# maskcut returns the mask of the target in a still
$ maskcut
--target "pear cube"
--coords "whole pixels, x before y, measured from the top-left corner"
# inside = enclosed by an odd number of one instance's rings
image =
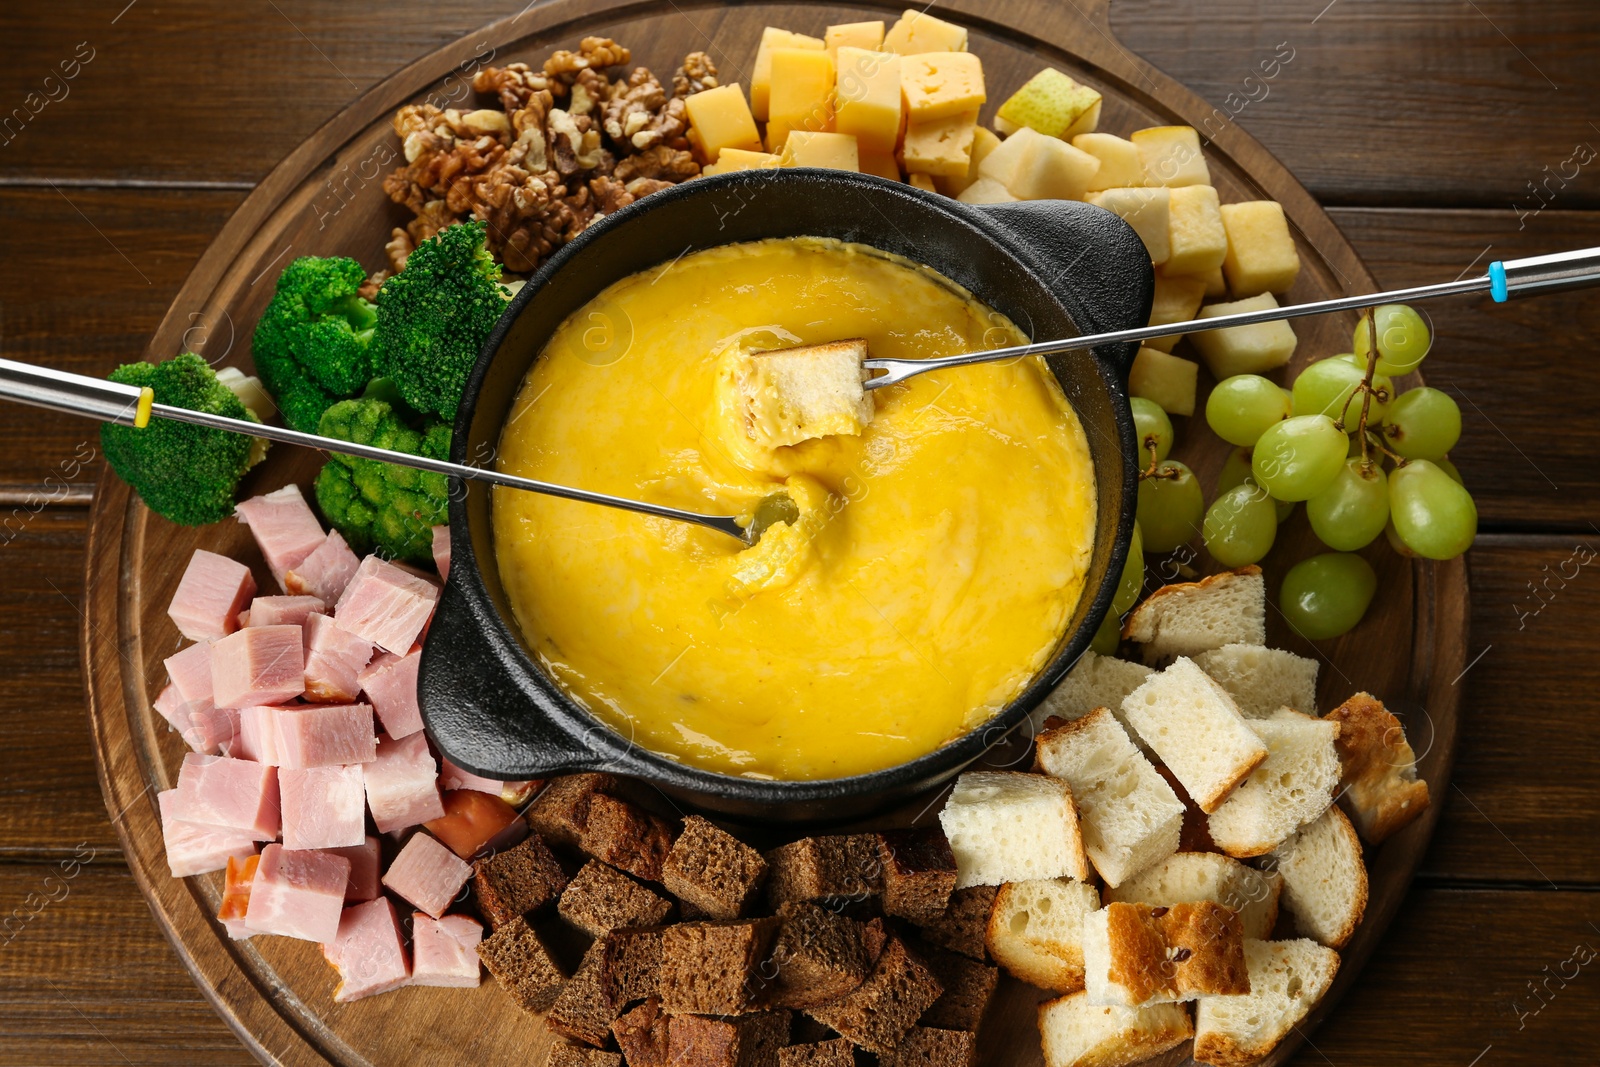
[[[1184,275],[1203,275],[1222,265],[1227,255],[1228,239],[1216,190],[1207,184],[1173,188],[1170,195],[1170,255],[1165,267],[1170,273]]]
[[[1288,321],[1277,321],[1199,332],[1189,335],[1213,376],[1219,381],[1238,374],[1261,374],[1286,364],[1294,353],[1297,339]],[[1279,307],[1276,299],[1268,292],[1242,300],[1210,305],[1201,309],[1199,319]]]
[[[980,177],[993,179],[1006,187],[1019,200],[1059,199],[1082,200],[1087,191],[1087,186],[1099,168],[1098,160],[1063,141],[1024,127],[1009,137],[990,153],[979,166]]]
[[[1300,260],[1281,205],[1271,200],[1224,205],[1220,210],[1228,245],[1222,266],[1231,292],[1236,296],[1246,297],[1268,292],[1283,293],[1292,287],[1300,268]]]
[[[1129,141],[1111,134],[1091,132],[1074,136],[1071,140],[1072,146],[1098,158],[1101,164],[1099,171],[1089,185],[1089,191],[1095,191],[1123,187],[1137,187],[1143,183],[1142,160],[1137,146]]]
[[[1153,264],[1164,264],[1170,255],[1169,217],[1170,213],[1170,190],[1164,187],[1149,188],[1113,188],[1090,194],[1089,201],[1119,216],[1131,226],[1145,244]]]
[[[1205,282],[1195,278],[1166,276],[1164,271],[1156,275],[1149,325],[1160,325],[1190,321],[1195,318],[1204,297]],[[1167,352],[1171,351],[1181,335],[1174,334],[1144,341],[1145,346]]]
[[[1048,136],[1061,138],[1092,110],[1101,104],[1101,93],[1078,83],[1064,73],[1053,68],[1046,68],[1033,77],[999,107],[997,114],[1019,127],[1026,126]]]
[[[1189,126],[1167,126],[1143,129],[1132,133],[1130,139],[1140,150],[1145,185],[1175,187],[1211,184],[1208,168],[1202,153],[1197,132]]]
[[[1129,390],[1132,395],[1152,400],[1170,415],[1192,416],[1195,406],[1198,366],[1195,362],[1148,347],[1141,347],[1137,353],[1129,375]]]

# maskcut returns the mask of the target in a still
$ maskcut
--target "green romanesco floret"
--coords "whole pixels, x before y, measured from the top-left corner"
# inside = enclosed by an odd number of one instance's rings
[[[485,246],[486,228],[482,221],[451,226],[413,250],[403,271],[385,282],[377,297],[379,316],[373,348],[376,373],[392,380],[405,400],[417,410],[453,420],[468,378],[481,349],[506,308],[510,291],[499,282],[500,270]]]
[[[236,487],[256,456],[251,456],[256,439],[240,434],[156,418],[143,429],[107,423],[101,427],[102,450],[113,468],[140,496],[150,509],[181,525],[197,526],[220,521],[233,513]],[[198,355],[186,353],[161,363],[136,362],[118,368],[109,375],[111,381],[152,389],[157,403],[252,421],[260,421]]]
[[[446,476],[386,463],[332,453],[315,482],[315,492],[322,512],[357,553],[377,552],[387,557],[420,564],[431,563],[432,528],[448,521],[448,484]],[[321,416],[319,431],[322,435],[440,460],[448,458],[452,429],[436,421],[419,431],[406,425],[388,403],[371,397],[333,403]]]
[[[299,257],[287,266],[278,278],[275,294],[260,317],[253,338],[252,352],[257,371],[291,428],[315,433],[322,412],[337,400],[356,395],[373,375],[370,349],[377,322],[376,308],[357,294],[367,275],[358,262],[348,258]]]

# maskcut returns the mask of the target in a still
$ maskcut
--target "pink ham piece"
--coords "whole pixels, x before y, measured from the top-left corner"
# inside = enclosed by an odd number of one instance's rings
[[[419,912],[413,915],[413,964],[411,984],[422,986],[457,987],[477,987],[480,982],[480,961],[476,949],[482,938],[482,926],[465,915],[449,915],[436,919]]]
[[[249,836],[252,840],[271,841],[278,837],[281,826],[279,788],[276,768],[255,762],[227,757],[190,753],[185,755],[180,771],[171,813],[173,817],[214,830]]]
[[[277,752],[280,767],[299,768],[368,763],[377,757],[377,746],[371,706],[364,704],[343,705],[297,705],[280,707],[275,715],[277,731]]]
[[[325,533],[297,486],[292,484],[277,491],[239,503],[236,507],[236,515],[240,522],[248,526],[275,579],[283,588],[287,573],[301,563],[326,540]]]
[[[247,614],[248,620],[241,619],[241,626],[296,625],[303,626],[308,616],[314,613],[327,614],[328,603],[314,596],[266,596],[253,599]]]
[[[323,947],[325,958],[339,970],[340,982],[333,995],[334,1002],[345,1003],[396,989],[408,984],[410,975],[397,916],[393,905],[388,899],[378,899],[344,909],[337,926],[336,936]]]
[[[403,657],[386,652],[379,653],[360,673],[358,680],[386,733],[391,739],[402,739],[423,730],[417,694],[418,671],[421,656],[420,649],[414,649]]]
[[[318,942],[332,942],[338,933],[345,891],[351,862],[342,856],[322,851],[289,850],[274,842],[264,847],[252,885],[245,925],[249,932],[280,935]]]
[[[382,884],[416,907],[435,917],[443,915],[473,872],[471,866],[427,833],[416,833],[406,844],[392,862],[382,878]]]
[[[213,696],[216,706],[235,709],[264,704],[282,704],[301,695],[305,688],[303,634],[298,626],[276,625],[244,628],[211,645]]]
[[[168,684],[152,704],[153,708],[177,731],[191,750],[205,754],[223,754],[249,758],[242,748],[242,735],[238,713],[231,709],[216,709],[208,698],[196,705],[183,701],[176,685]],[[209,674],[209,660],[206,666]]]
[[[304,629],[305,667],[305,695],[308,700],[330,703],[350,703],[362,692],[359,676],[372,657],[374,650],[371,644],[337,625],[333,619],[323,614],[312,614],[307,618]]]
[[[441,579],[447,580],[450,566],[451,551],[450,531],[448,525],[440,525],[432,528],[432,554]]]
[[[281,708],[274,706],[255,706],[239,710],[240,724],[238,741],[232,756],[274,766],[280,765],[277,715]]]
[[[459,767],[446,758],[441,758],[440,786],[444,790],[466,789],[495,795],[515,807],[530,799],[538,781],[502,781],[479,776]]]
[[[257,845],[252,835],[214,829],[180,819],[174,813],[183,809],[175,788],[157,794],[166,854],[171,875],[180,878],[224,869],[230,857],[244,858],[255,854]]]
[[[420,575],[374,556],[368,556],[361,564],[337,605],[334,615],[340,626],[387,651],[399,654],[409,651],[430,618],[438,597],[438,587]]]
[[[418,733],[406,738],[378,743],[375,761],[363,765],[368,805],[380,833],[391,833],[441,817],[445,814],[437,783],[437,765],[429,751],[425,735]]]
[[[290,595],[308,595],[317,597],[327,603],[336,603],[358,568],[360,561],[339,532],[335,530],[329,532],[321,544],[284,576],[284,588]]]
[[[331,853],[345,857],[351,862],[351,868],[344,898],[346,904],[357,903],[375,899],[380,895],[380,845],[378,837],[366,836],[362,845],[327,849]]]
[[[326,849],[364,846],[366,841],[364,783],[359,765],[304,768],[281,768],[278,773],[282,815],[282,844],[289,849]]]
[[[226,557],[204,550],[196,550],[183,575],[167,612],[185,638],[194,641],[211,641],[220,639],[238,628],[237,615],[244,610],[256,592],[256,582],[248,567]]]

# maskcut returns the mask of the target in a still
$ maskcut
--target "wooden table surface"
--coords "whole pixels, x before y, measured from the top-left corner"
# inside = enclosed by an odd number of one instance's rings
[[[1471,558],[1473,611],[1459,755],[1436,838],[1404,908],[1356,989],[1295,1061],[1302,1064],[1596,1064],[1600,1056],[1600,675],[1600,454],[1600,299],[1580,292],[1494,309],[1476,301],[1438,305],[1429,381],[1458,397],[1467,429],[1454,457],[1479,503],[1482,530]],[[0,9],[0,355],[97,374],[137,357],[196,258],[256,181],[328,116],[402,64],[521,5],[453,0],[358,5],[334,0],[57,0]],[[1114,0],[1111,20],[1120,42],[1231,112],[1319,197],[1386,287],[1454,279],[1493,260],[1600,243],[1600,14],[1593,0],[1280,0]],[[78,651],[87,506],[102,471],[90,423],[13,408],[0,409],[0,1019],[0,1064],[235,1064],[251,1059],[202,998],[156,928],[122,861],[96,778],[86,725]],[[1295,54],[1265,94],[1246,99],[1245,75],[1282,43]],[[193,326],[246,344],[248,324],[202,321]],[[687,18],[713,6],[684,4]]]

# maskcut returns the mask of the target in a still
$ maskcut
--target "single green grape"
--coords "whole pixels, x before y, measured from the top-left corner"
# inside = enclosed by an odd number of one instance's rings
[[[1226,567],[1238,567],[1257,562],[1269,552],[1275,540],[1278,524],[1275,505],[1264,489],[1251,482],[1234,487],[1218,497],[1205,514],[1203,525],[1204,541],[1213,558]]]
[[[1215,488],[1215,496],[1219,497],[1233,488],[1251,479],[1252,448],[1246,447],[1238,447],[1231,450],[1221,469]]]
[[[1455,445],[1461,436],[1461,412],[1453,398],[1440,390],[1424,386],[1408,390],[1395,399],[1383,421],[1382,432],[1385,445],[1398,454],[1409,459],[1435,460],[1444,457]]]
[[[1142,533],[1143,547],[1146,552],[1164,554],[1190,541],[1198,530],[1204,510],[1203,492],[1191,469],[1179,461],[1167,460],[1157,465],[1156,476],[1141,479],[1138,492],[1137,519]]]
[[[1410,558],[1415,558],[1418,554],[1402,541],[1397,531],[1391,514],[1390,518],[1385,527],[1384,534],[1391,547],[1397,554]]]
[[[1329,547],[1339,551],[1350,552],[1366,546],[1382,532],[1389,519],[1389,492],[1385,474],[1376,460],[1363,461],[1359,458],[1347,459],[1343,468],[1330,486],[1306,502],[1307,515],[1314,533]]]
[[[1436,560],[1453,559],[1472,545],[1477,527],[1477,512],[1471,495],[1438,466],[1426,460],[1413,460],[1393,470],[1389,476],[1390,510],[1398,537],[1419,556]]]
[[[1354,432],[1359,422],[1362,402],[1356,390],[1364,378],[1365,369],[1342,357],[1333,357],[1313,362],[1297,376],[1293,384],[1292,393],[1295,415],[1324,414],[1343,423],[1346,432]],[[1392,382],[1383,374],[1375,374],[1372,384],[1374,392],[1368,410],[1368,425],[1378,425],[1394,396]]]
[[[1277,384],[1259,375],[1242,374],[1226,378],[1214,388],[1207,401],[1205,412],[1207,423],[1223,440],[1238,446],[1253,446],[1268,427],[1293,415],[1292,401]]]
[[[1427,322],[1423,315],[1405,304],[1380,305],[1375,311],[1379,357],[1376,370],[1384,375],[1397,376],[1411,372],[1419,366],[1431,348],[1432,336]],[[1353,355],[1364,367],[1369,351],[1369,325],[1364,315],[1353,332]]]
[[[1359,623],[1373,600],[1377,587],[1377,577],[1369,563],[1358,555],[1334,552],[1314,556],[1295,565],[1285,575],[1280,593],[1280,606],[1290,625],[1297,633],[1312,640],[1323,640],[1345,634]]]
[[[1273,498],[1276,514],[1277,521],[1280,525],[1288,519],[1293,513],[1296,503],[1291,501],[1283,501]]]
[[[1121,621],[1115,613],[1109,613],[1102,622],[1091,642],[1091,648],[1097,655],[1114,656],[1118,649],[1120,641]]]
[[[1464,480],[1457,467],[1447,457],[1441,457],[1430,460],[1438,466],[1458,484],[1464,486]]]
[[[1313,414],[1296,416],[1275,424],[1263,433],[1252,452],[1252,477],[1276,499],[1292,502],[1309,499],[1327,487],[1337,475],[1345,459],[1347,440],[1332,419],[1325,415]]]
[[[1173,426],[1166,412],[1156,402],[1140,397],[1131,398],[1130,404],[1135,422],[1136,436],[1138,444],[1140,469],[1144,469],[1149,463],[1149,442],[1153,438],[1156,444],[1156,461],[1165,460],[1170,453],[1175,437]]]
[[[1114,597],[1112,604],[1112,610],[1115,615],[1120,616],[1130,610],[1138,600],[1144,581],[1145,571],[1141,530],[1136,520],[1129,549]]]

